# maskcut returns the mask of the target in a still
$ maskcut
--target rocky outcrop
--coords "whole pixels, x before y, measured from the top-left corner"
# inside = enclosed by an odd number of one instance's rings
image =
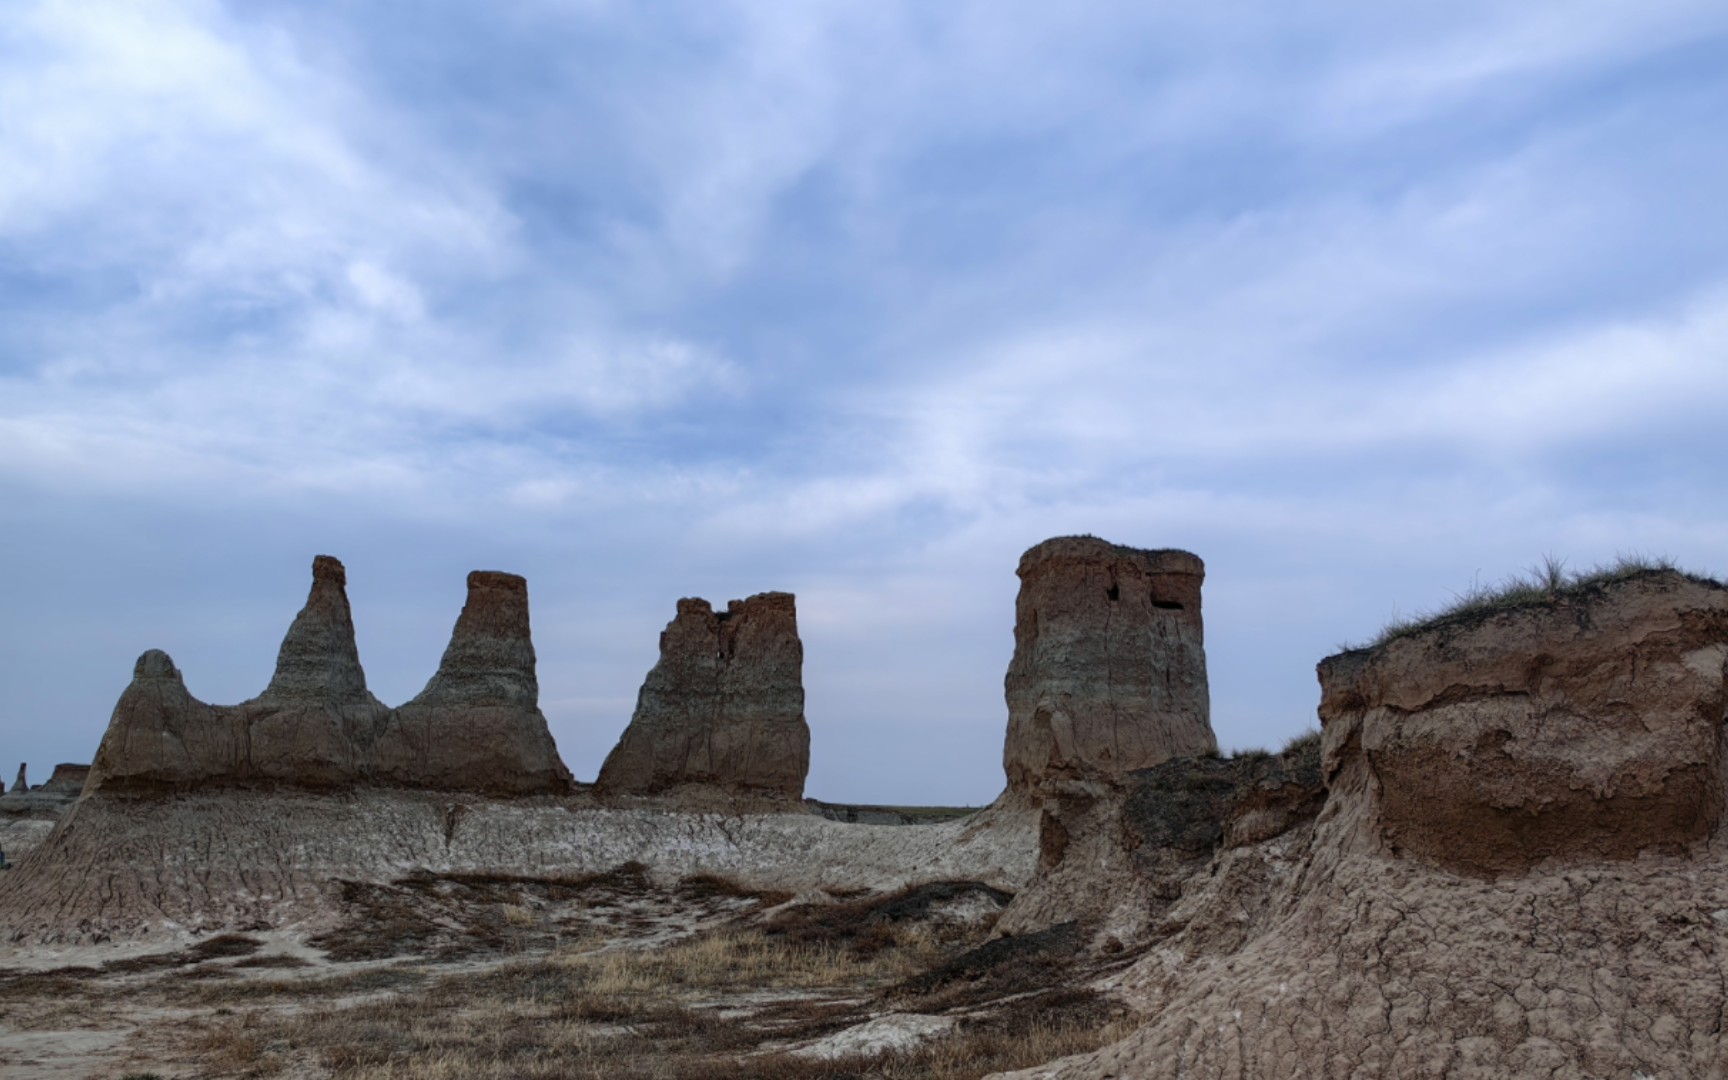
[[[155,649],[146,651],[136,662],[132,681],[120,697],[93,762],[88,782],[88,789],[128,790],[186,787],[200,782],[237,780],[241,755],[241,735],[232,717],[194,698],[187,689],[181,674],[167,653]]]
[[[1004,759],[1010,793],[1034,791],[1049,781],[1113,777],[1175,758],[1213,751],[1201,612],[1202,561],[1184,551],[1134,549],[1091,537],[1066,537],[1049,540],[1028,550],[1020,561],[1014,654],[1005,681],[1009,717]]]
[[[1242,843],[1229,836],[1170,893],[1139,961],[1110,979],[1145,1021],[1121,1043],[1014,1076],[1040,1080],[1222,1080],[1241,1076],[1512,1077],[1728,1076],[1728,839],[1720,830],[1728,652],[1728,587],[1662,570],[1563,591],[1545,601],[1463,612],[1376,646],[1321,662],[1324,806],[1313,822],[1269,836],[1258,814],[1234,815]],[[1207,838],[1184,827],[1157,838],[1124,806],[1095,808],[1052,873],[1043,869],[1015,904],[1049,894],[1053,876],[1071,875],[1067,895],[1084,897],[1089,858],[1103,850],[1091,889],[1121,893],[1123,858],[1154,867]],[[1178,825],[1194,816],[1174,805]],[[1111,832],[1136,834],[1112,846]]]
[[[243,733],[243,758],[239,772],[246,778],[314,787],[349,786],[366,778],[366,755],[388,711],[367,689],[358,654],[343,565],[334,557],[319,555],[313,561],[313,582],[306,604],[294,620],[280,648],[273,678],[263,694],[237,707],[235,720]]]
[[[48,781],[43,787],[43,791],[61,795],[76,796],[82,792],[90,770],[90,766],[66,763],[61,763],[56,766]]]
[[[420,696],[393,713],[368,691],[358,657],[342,564],[321,555],[314,560],[312,592],[282,644],[274,677],[262,695],[235,707],[210,706],[192,697],[169,656],[154,649],[138,660],[132,684],[123,693],[90,770],[88,789],[142,791],[240,783],[340,789],[368,783],[514,794],[566,790],[570,783],[537,704],[533,649],[529,636],[525,581],[513,575],[477,571],[469,577],[469,599],[438,672]]]
[[[24,793],[30,790],[27,777],[27,763],[21,763],[12,788],[10,789],[11,793]]]
[[[1319,665],[1329,778],[1336,793],[1348,793],[1370,844],[1459,871],[1489,874],[1523,871],[1547,859],[1625,859],[1647,850],[1678,852],[1711,836],[1723,812],[1723,720],[1728,701],[1728,589],[1671,571],[1655,571],[1541,604],[1448,620],[1374,648],[1333,656]]]
[[[525,578],[497,571],[475,571],[468,576],[468,596],[438,670],[420,694],[389,716],[372,756],[374,777],[384,783],[513,794],[566,792],[572,783],[540,711]]]
[[[1048,784],[1042,791],[1038,872],[1003,914],[996,930],[1012,936],[1042,931],[1072,920],[1095,942],[1113,949],[1139,945],[1159,934],[1167,913],[1215,857],[1294,833],[1304,841],[1325,800],[1318,738],[1295,741],[1283,754],[1250,753],[1229,758],[1213,755],[1180,758],[1110,779]]]
[[[801,799],[809,761],[809,730],[803,714],[802,654],[792,593],[770,592],[731,602],[725,612],[715,612],[705,599],[683,599],[660,640],[660,660],[646,676],[631,723],[601,769],[596,789],[604,795],[708,797],[795,801]]]

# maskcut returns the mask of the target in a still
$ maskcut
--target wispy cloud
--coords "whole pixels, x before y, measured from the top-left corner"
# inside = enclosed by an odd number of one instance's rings
[[[1642,546],[1694,562],[1724,537],[1719,407],[1728,397],[1728,220],[1719,209],[1728,12],[1704,0],[1371,5],[1013,4],[524,2],[400,13],[329,2],[15,2],[0,27],[0,485],[29,528],[6,533],[9,556],[36,566],[138,567],[137,543],[224,602],[250,593],[261,561],[340,544],[383,574],[505,560],[535,580],[537,610],[567,611],[541,680],[566,734],[633,697],[641,657],[614,639],[654,626],[679,591],[801,589],[824,783],[870,757],[870,720],[889,713],[981,738],[996,717],[1013,556],[1042,536],[1070,530],[1197,547],[1213,567],[1210,634],[1221,726],[1301,722],[1315,654],[1402,603],[1416,609],[1481,567],[1490,577],[1548,549],[1583,561]],[[0,695],[84,662],[29,626],[73,625],[46,591],[20,601]],[[105,589],[145,588],[150,608],[222,667],[240,647],[273,656],[275,620],[206,641],[149,564]],[[399,620],[383,649],[447,621],[402,577]],[[106,715],[100,697],[27,690],[55,714]],[[406,685],[426,674],[390,650],[374,674]],[[988,796],[996,749],[981,745],[969,796]],[[934,774],[908,780],[904,798],[944,798]]]

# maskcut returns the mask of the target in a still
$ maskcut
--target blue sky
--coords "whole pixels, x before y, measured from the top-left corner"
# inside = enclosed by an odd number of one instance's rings
[[[1636,549],[1728,571],[1728,217],[1721,205],[1728,160],[1728,6],[1699,0],[1284,4],[510,1],[487,5],[6,0],[0,24],[0,513],[0,763],[89,760],[138,652],[167,648],[202,699],[232,704],[262,690],[318,552],[347,562],[363,660],[375,693],[398,704],[431,676],[474,567],[529,577],[544,709],[571,769],[588,780],[623,727],[677,597],[798,593],[813,749],[811,795],[855,802],[982,802],[997,793],[1018,553],[1047,536],[1088,531],[1125,544],[1187,547],[1203,556],[1215,727],[1227,747],[1276,743],[1313,722],[1315,662],[1344,642],[1555,553],[1579,567]]]

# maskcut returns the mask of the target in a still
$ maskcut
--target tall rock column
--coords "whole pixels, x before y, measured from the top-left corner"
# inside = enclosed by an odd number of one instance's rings
[[[496,571],[474,571],[468,577],[468,596],[438,670],[420,694],[390,715],[371,755],[374,777],[385,783],[508,794],[568,791],[571,775],[560,760],[545,719],[540,711],[525,578]]]
[[[13,786],[10,793],[29,792],[29,787],[27,776],[27,763],[21,763]]]
[[[364,751],[376,737],[388,710],[368,691],[359,658],[342,562],[321,554],[313,560],[313,581],[306,604],[293,622],[281,646],[273,679],[262,695],[235,708],[245,734],[248,777],[307,786],[345,786],[365,779]]]
[[[1014,654],[1004,684],[1010,716],[1003,758],[1010,791],[1029,792],[1049,780],[1106,777],[1217,749],[1211,726],[1201,612],[1202,560],[1186,551],[1133,549],[1092,537],[1061,537],[1034,546],[1020,559]]]
[[[725,612],[715,612],[705,599],[682,599],[660,640],[660,659],[645,679],[632,721],[601,769],[596,786],[603,794],[792,801],[801,800],[809,762],[809,730],[803,714],[802,647],[797,631],[794,595],[772,591],[729,603]]]

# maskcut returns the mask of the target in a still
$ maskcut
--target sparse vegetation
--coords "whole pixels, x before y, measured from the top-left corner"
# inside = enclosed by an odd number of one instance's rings
[[[1322,732],[1317,728],[1309,728],[1288,739],[1280,752],[1282,756],[1288,757],[1305,754],[1313,751],[1317,751],[1321,744]]]
[[[1448,623],[1468,623],[1522,608],[1543,606],[1586,596],[1609,586],[1653,573],[1678,572],[1693,581],[1714,585],[1722,584],[1707,575],[1678,570],[1671,558],[1636,553],[1619,555],[1613,562],[1579,571],[1568,571],[1565,560],[1546,554],[1539,563],[1496,584],[1474,583],[1443,607],[1408,617],[1393,617],[1367,646],[1345,646],[1345,651],[1365,647],[1380,647],[1398,639]]]
[[[402,955],[319,962],[263,950],[265,943],[245,935],[218,935],[183,949],[95,967],[0,974],[0,997],[23,1008],[7,1022],[47,1031],[141,1008],[152,1018],[131,1044],[131,1061],[165,1073],[256,1077],[327,1076],[337,1080],[565,1080],[714,1080],[750,1076],[770,1080],[966,1080],[1096,1048],[1125,1035],[1132,1023],[1116,1000],[1086,987],[1080,934],[1074,926],[994,941],[985,940],[1009,894],[974,881],[936,882],[889,892],[839,891],[812,903],[790,905],[727,878],[701,875],[657,886],[637,867],[567,880],[425,875],[357,891],[339,942],[440,923],[439,934]],[[946,1017],[948,1032],[891,1050],[826,1059],[808,1053],[811,1044],[891,1012]],[[484,942],[501,929],[523,934],[523,952],[447,949],[449,942]],[[577,940],[540,933],[574,912],[594,921]],[[669,910],[673,929],[649,916]]]

